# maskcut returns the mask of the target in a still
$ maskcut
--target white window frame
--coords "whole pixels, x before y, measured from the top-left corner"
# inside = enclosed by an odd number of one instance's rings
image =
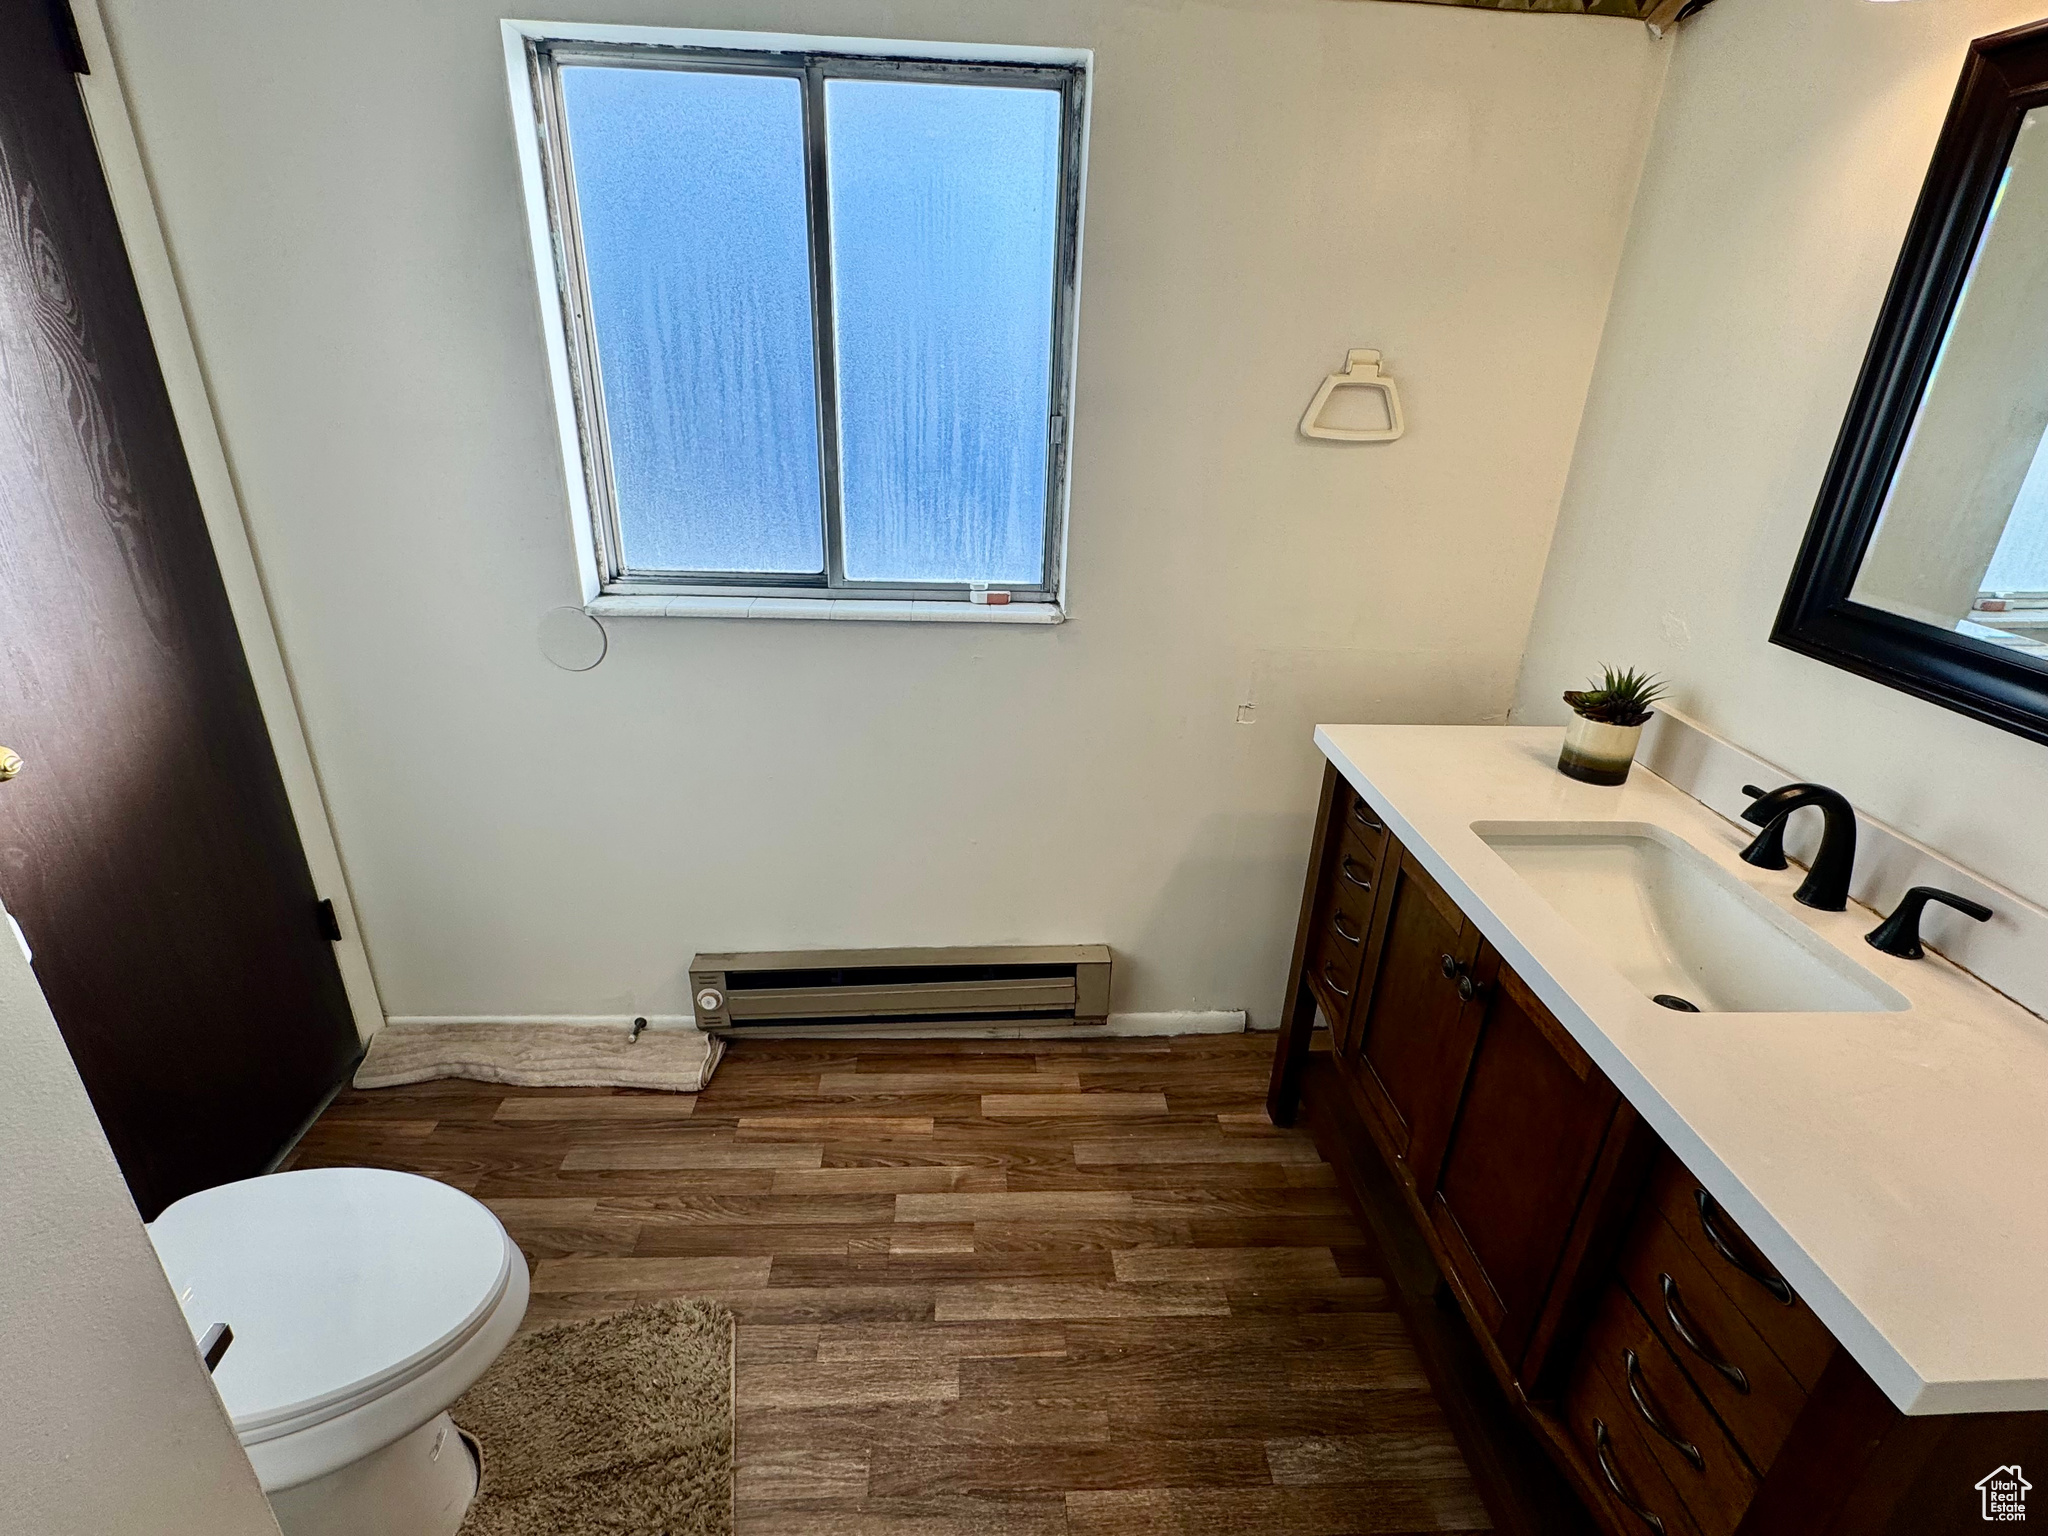
[[[1092,52],[1084,50],[504,20],[502,24],[506,69],[582,598],[588,611],[607,616],[804,618],[1058,624],[1065,618],[1074,381]],[[1039,585],[1008,589],[1009,602],[985,603],[982,592],[960,583],[857,583],[845,579],[841,554],[836,408],[829,295],[814,294],[813,324],[821,401],[819,448],[827,565],[824,577],[645,573],[623,568],[617,522],[570,180],[564,159],[553,60],[613,57],[655,67],[766,67],[794,75],[821,58],[832,75],[898,73],[910,78],[966,79],[981,65],[1063,76],[1062,188],[1051,352],[1044,574]],[[823,188],[817,145],[810,145],[814,243]],[[807,108],[815,112],[822,73],[813,66],[806,78]],[[814,289],[824,286],[814,250]]]

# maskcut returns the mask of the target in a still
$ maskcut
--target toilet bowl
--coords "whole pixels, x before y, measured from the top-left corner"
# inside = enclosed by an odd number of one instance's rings
[[[510,1340],[527,1308],[528,1276],[523,1256],[492,1212],[473,1198],[433,1179],[384,1170],[343,1167],[274,1174],[200,1191],[169,1207],[147,1228],[196,1340],[221,1322],[234,1334],[214,1373],[214,1383],[286,1536],[452,1536],[475,1492],[477,1464],[444,1412],[487,1368]]]

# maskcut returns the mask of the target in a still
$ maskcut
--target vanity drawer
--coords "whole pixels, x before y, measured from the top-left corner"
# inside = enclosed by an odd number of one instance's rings
[[[1367,861],[1377,863],[1383,852],[1388,838],[1388,832],[1384,820],[1368,801],[1347,783],[1340,782],[1336,812],[1348,836],[1355,840]]]
[[[1333,855],[1326,881],[1326,902],[1340,901],[1360,906],[1369,916],[1380,859],[1379,852],[1366,846],[1347,831]]]
[[[1333,813],[1347,819],[1328,860],[1318,896],[1305,969],[1340,1040],[1344,1040],[1368,942],[1378,875],[1379,851],[1361,843],[1348,823],[1356,794],[1341,783]]]
[[[1666,1477],[1646,1438],[1651,1432],[1602,1364],[1608,1348],[1597,1348],[1606,1333],[1596,1324],[1578,1363],[1563,1405],[1569,1437],[1604,1506],[1602,1523],[1609,1531],[1644,1536],[1705,1536]]]
[[[1323,1000],[1325,1010],[1342,1035],[1357,988],[1371,918],[1373,898],[1371,878],[1361,872],[1356,883],[1344,877],[1343,857],[1340,853],[1337,876],[1318,905],[1315,930],[1310,942],[1307,976]]]
[[[1674,1157],[1667,1157],[1653,1175],[1650,1198],[1701,1267],[1804,1391],[1812,1392],[1837,1346],[1832,1336],[1729,1217]]]
[[[1663,1210],[1648,1204],[1640,1210],[1623,1250],[1620,1275],[1645,1316],[1702,1395],[1710,1402],[1759,1473],[1768,1471],[1808,1396],[1742,1311],[1671,1226]]]
[[[1703,1536],[1733,1536],[1754,1497],[1758,1482],[1712,1413],[1622,1286],[1608,1287],[1584,1343],[1577,1367],[1581,1374],[1596,1373],[1605,1380],[1605,1399],[1633,1429],[1641,1449],[1656,1465],[1670,1491]]]

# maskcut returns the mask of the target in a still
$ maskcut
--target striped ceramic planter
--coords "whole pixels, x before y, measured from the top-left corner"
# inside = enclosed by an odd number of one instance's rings
[[[1626,781],[1642,730],[1642,725],[1622,726],[1596,721],[1574,714],[1568,723],[1558,766],[1560,772],[1571,778],[1598,785],[1619,785]]]

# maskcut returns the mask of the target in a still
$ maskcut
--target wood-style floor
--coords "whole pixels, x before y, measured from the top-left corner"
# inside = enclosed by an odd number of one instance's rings
[[[1151,1536],[1178,1532],[1306,1536],[1486,1529],[1488,1519],[1361,1230],[1308,1137],[1271,1127],[1262,1109],[1272,1036],[1076,1043],[742,1042],[700,1097],[504,1088],[458,1081],[343,1095],[305,1138],[292,1165],[371,1164],[426,1173],[470,1191],[498,1212],[532,1264],[530,1327],[672,1295],[720,1298],[739,1318],[737,1505],[740,1536]]]

